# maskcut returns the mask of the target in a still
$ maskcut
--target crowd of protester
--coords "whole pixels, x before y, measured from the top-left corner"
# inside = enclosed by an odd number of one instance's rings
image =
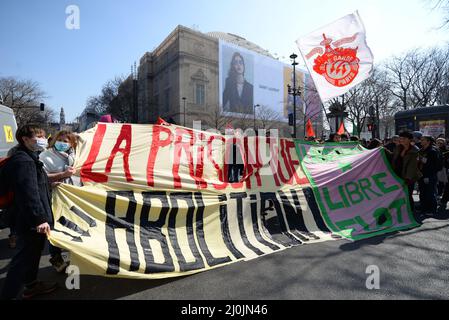
[[[22,298],[28,299],[38,295],[53,292],[56,288],[56,283],[42,282],[37,279],[41,255],[47,241],[47,236],[54,225],[51,201],[53,189],[61,183],[81,185],[74,175],[74,153],[80,136],[67,131],[57,132],[52,138],[47,138],[44,130],[36,125],[25,125],[17,130],[16,135],[18,145],[9,151],[8,160],[2,171],[2,181],[14,195],[13,202],[8,210],[10,232],[9,243],[11,248],[15,248],[16,252],[12,260],[0,295],[0,299],[16,299],[23,287]],[[404,132],[385,140],[373,139],[369,141],[353,136],[332,133],[326,141],[311,136],[305,140],[323,143],[357,142],[368,149],[384,148],[395,174],[404,180],[407,186],[411,205],[415,213],[435,215],[445,211],[449,197],[449,142],[441,136],[437,139],[423,135],[419,132]],[[62,250],[49,243],[50,262],[57,272],[63,272],[68,265],[62,255]],[[243,168],[235,167],[230,174],[229,180],[238,180],[242,173]],[[415,208],[412,195],[417,185],[419,193],[419,207]],[[233,154],[238,154],[235,149]]]
[[[365,148],[370,150],[383,147],[396,175],[403,179],[407,185],[411,205],[416,217],[430,215],[436,215],[445,212],[449,198],[449,140],[442,135],[437,138],[431,136],[425,135],[418,131],[411,132],[405,131],[388,139],[382,140],[373,138],[369,141],[345,134],[330,133],[329,139],[324,141],[313,137],[306,138],[306,140],[318,143],[358,142]],[[419,205],[415,206],[412,195],[415,190],[419,193]]]

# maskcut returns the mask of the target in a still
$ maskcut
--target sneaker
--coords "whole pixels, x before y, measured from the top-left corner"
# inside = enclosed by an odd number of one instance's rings
[[[9,236],[8,244],[10,249],[15,249],[17,245],[17,237],[14,235],[10,235],[12,236]]]
[[[57,272],[60,273],[64,272],[67,267],[68,267],[69,263],[65,261],[64,260],[61,255],[57,255],[51,258],[50,257],[50,262]]]
[[[48,282],[38,281],[31,287],[26,287],[22,295],[22,299],[27,300],[25,299],[30,299],[36,296],[50,293],[56,290],[57,288],[57,283],[55,282]]]

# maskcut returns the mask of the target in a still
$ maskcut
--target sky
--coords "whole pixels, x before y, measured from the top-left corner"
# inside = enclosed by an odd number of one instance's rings
[[[0,0],[0,77],[12,76],[37,81],[48,96],[45,102],[58,113],[62,106],[66,114],[66,122],[71,122],[83,111],[88,97],[99,94],[104,83],[118,75],[128,75],[134,62],[138,63],[143,54],[154,49],[180,24],[203,32],[220,31],[239,35],[267,50],[289,64],[288,56],[293,52],[300,54],[294,40],[358,9],[366,29],[367,42],[377,63],[416,47],[428,47],[449,43],[449,30],[439,28],[442,23],[442,12],[433,9],[430,0],[322,0],[318,1],[294,0],[143,0]],[[72,30],[66,28],[67,13],[66,8],[70,5],[77,5],[80,13],[80,28]]]

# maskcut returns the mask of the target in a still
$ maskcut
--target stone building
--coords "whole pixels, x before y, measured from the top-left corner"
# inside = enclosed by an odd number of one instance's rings
[[[253,126],[254,120],[252,115],[242,119],[222,116],[219,109],[219,39],[274,59],[269,52],[249,41],[236,35],[220,32],[203,33],[178,25],[156,49],[143,55],[138,66],[138,84],[137,123],[155,123],[159,116],[170,122],[191,127],[194,121],[201,121],[202,129],[215,128],[222,130],[228,125],[245,129]],[[275,128],[282,130],[281,134],[285,136],[290,135],[291,129],[285,121],[267,121],[261,121],[257,120],[256,127]],[[298,124],[298,133],[302,131]]]
[[[277,128],[281,136],[291,136],[292,129],[285,119],[273,117],[269,111],[264,113],[264,107],[254,102],[253,113],[237,116],[223,115],[219,106],[220,96],[219,90],[220,84],[219,74],[220,70],[219,51],[221,40],[267,58],[275,62],[275,58],[266,50],[243,38],[233,34],[221,32],[202,33],[182,26],[177,26],[160,45],[151,52],[146,52],[139,61],[136,80],[136,71],[123,82],[118,91],[118,95],[111,105],[116,107],[114,113],[121,121],[137,123],[155,123],[159,116],[171,123],[192,127],[195,121],[201,121],[202,130],[213,128],[222,131],[230,125],[235,128],[247,129],[255,127],[265,129]],[[298,109],[297,117],[298,121],[297,129],[298,137],[302,137],[304,126],[301,122],[304,116],[301,112],[302,107],[297,105]],[[312,121],[319,137],[323,129],[322,115]],[[90,114],[84,113],[85,118]],[[258,115],[256,120],[254,114]]]

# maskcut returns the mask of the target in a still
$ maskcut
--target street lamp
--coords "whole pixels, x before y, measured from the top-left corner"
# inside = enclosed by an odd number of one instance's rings
[[[183,120],[184,125],[183,125],[185,128],[186,124],[186,97],[182,97],[183,102],[184,106],[184,122]]]
[[[299,87],[296,87],[296,67],[298,64],[295,59],[299,56],[293,53],[290,57],[293,61],[292,63],[293,69],[293,88],[289,85],[287,85],[288,89],[288,94],[291,94],[293,97],[293,138],[297,138],[296,117],[296,98],[297,96],[301,96],[301,92]]]
[[[261,105],[258,104],[254,105],[254,130],[256,133],[256,107],[261,107],[259,106]]]

